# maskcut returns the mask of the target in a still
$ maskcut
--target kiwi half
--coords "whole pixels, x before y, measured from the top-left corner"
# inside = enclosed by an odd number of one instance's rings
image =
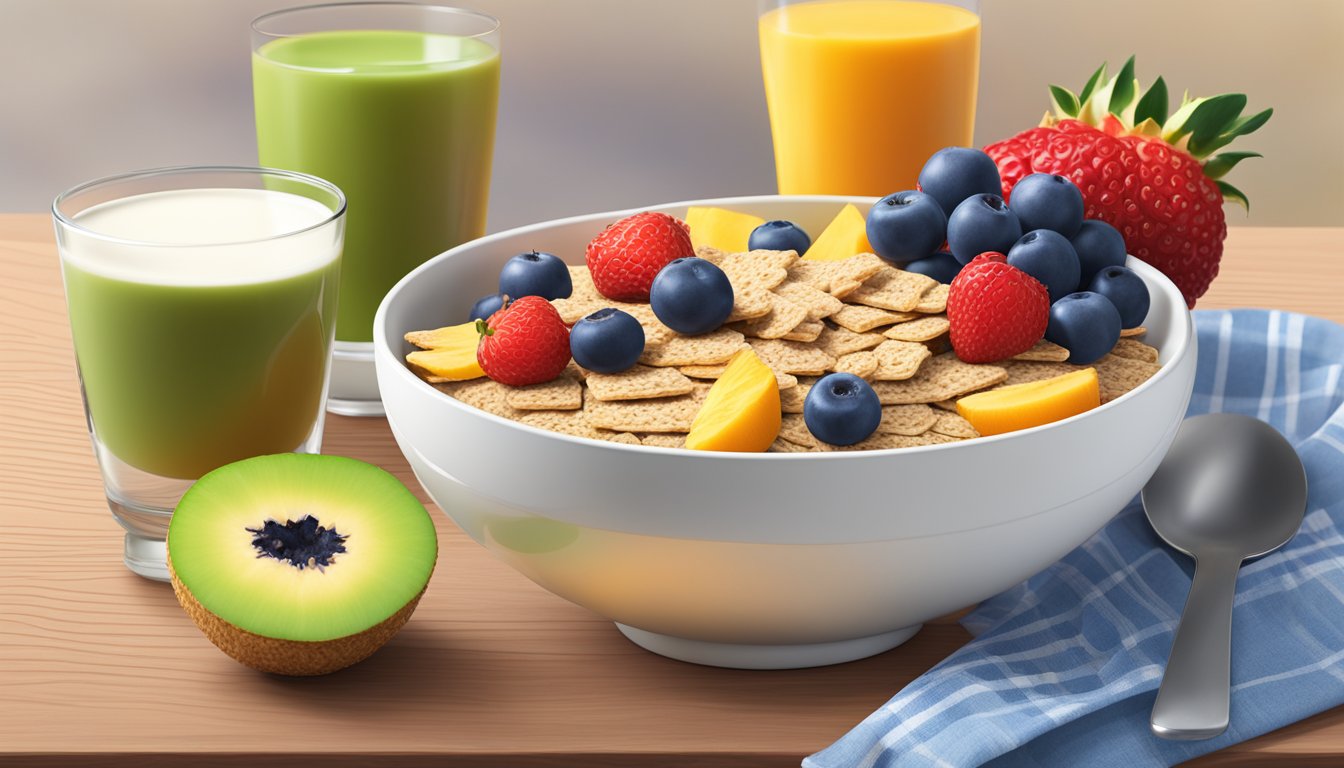
[[[389,640],[410,618],[429,580],[438,556],[434,525],[422,504],[398,479],[380,468],[354,459],[326,455],[280,454],[250,458],[221,467],[200,478],[184,495],[173,514],[167,537],[168,566],[177,600],[212,643],[239,662],[265,672],[306,676],[330,673],[366,658]]]

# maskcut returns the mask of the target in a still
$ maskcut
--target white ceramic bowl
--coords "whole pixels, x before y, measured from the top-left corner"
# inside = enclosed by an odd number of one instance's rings
[[[498,269],[511,255],[533,249],[551,251],[572,264],[582,264],[586,243],[608,224],[633,210],[569,218],[506,231],[454,248],[419,267],[388,293],[375,319],[375,359],[379,386],[395,439],[430,497],[469,535],[541,586],[614,621],[632,641],[657,653],[698,663],[755,669],[814,666],[862,658],[896,646],[914,634],[922,622],[989,597],[1047,566],[1088,538],[1130,500],[1153,473],[1175,435],[1191,393],[1196,359],[1191,319],[1178,290],[1159,271],[1130,259],[1153,293],[1146,340],[1161,350],[1162,369],[1151,380],[1121,398],[1085,414],[1042,427],[961,443],[894,450],[816,454],[722,454],[591,441],[528,427],[464,405],[419,380],[404,366],[404,332],[462,322],[473,300],[496,289]],[[873,198],[763,196],[677,203],[652,208],[683,217],[688,204],[716,205],[799,223],[815,235],[847,201],[867,209]]]

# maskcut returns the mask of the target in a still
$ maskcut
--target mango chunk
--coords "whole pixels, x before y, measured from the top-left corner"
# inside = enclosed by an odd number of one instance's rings
[[[476,354],[479,341],[479,334],[474,321],[458,325],[406,334],[406,340],[425,349],[409,353],[406,358],[408,363],[434,376],[450,380],[467,380],[481,377],[485,375],[477,360]]]
[[[847,204],[834,218],[814,241],[803,259],[827,261],[845,259],[857,254],[873,252],[866,235],[866,217],[852,204]]]
[[[750,349],[744,349],[734,356],[720,378],[713,384],[693,422],[685,442],[686,449],[720,451],[763,452],[772,444],[780,431],[782,420],[780,398],[777,380],[772,370]]]
[[[474,352],[481,337],[474,320],[462,324],[423,331],[413,331],[404,335],[405,340],[423,349],[470,347]]]
[[[1038,426],[1080,414],[1100,405],[1100,394],[1097,373],[1093,367],[1044,380],[1009,386],[967,396],[957,400],[957,411],[982,435],[988,436]]]
[[[690,235],[693,247],[698,248],[705,246],[712,247],[730,253],[744,252],[748,250],[748,239],[754,229],[766,222],[759,217],[723,208],[703,206],[692,206],[687,209],[686,222],[690,230]]]

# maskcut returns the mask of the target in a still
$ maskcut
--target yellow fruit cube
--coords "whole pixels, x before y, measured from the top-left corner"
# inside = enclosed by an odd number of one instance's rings
[[[712,247],[730,253],[742,252],[748,250],[748,240],[751,233],[755,228],[765,223],[765,220],[759,217],[723,208],[704,206],[689,206],[685,220],[688,226],[693,247],[698,248],[705,246]]]
[[[474,351],[479,341],[480,335],[474,320],[462,324],[444,327],[426,331],[415,331],[405,334],[405,340],[423,349],[454,348],[469,347]]]
[[[873,252],[866,235],[866,217],[852,204],[847,204],[834,218],[814,241],[803,258],[810,260],[821,260],[825,261],[846,259],[857,254]]]
[[[407,354],[407,362],[433,376],[451,380],[468,380],[486,375],[477,362],[476,353],[479,341],[479,334],[474,321],[454,326],[407,334],[407,340],[418,346],[427,348]]]
[[[744,349],[735,355],[720,378],[713,384],[686,437],[685,445],[688,449],[716,451],[763,452],[773,443],[779,432],[782,420],[778,382],[772,370],[750,349]]]
[[[1024,429],[1056,421],[1085,412],[1100,405],[1099,385],[1096,369],[1087,368],[1045,380],[1013,385],[960,398],[957,402],[957,411],[973,425],[980,434],[986,436]]]

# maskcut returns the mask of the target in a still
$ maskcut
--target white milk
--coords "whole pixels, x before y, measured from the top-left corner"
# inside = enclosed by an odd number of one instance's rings
[[[229,285],[264,282],[312,272],[333,262],[340,254],[339,228],[318,226],[335,215],[325,204],[296,194],[265,189],[209,188],[146,193],[94,205],[73,218],[78,229],[67,229],[60,248],[67,264],[88,272],[131,282],[188,286]]]

